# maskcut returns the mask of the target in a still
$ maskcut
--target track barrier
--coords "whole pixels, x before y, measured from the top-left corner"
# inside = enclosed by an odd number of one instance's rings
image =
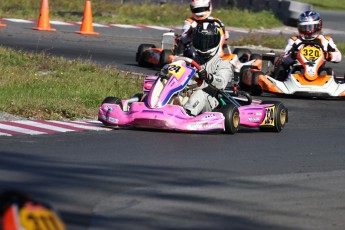
[[[31,29],[43,31],[48,31],[53,32],[57,30],[55,29],[50,27],[50,22],[49,9],[49,5],[48,0],[42,0],[40,14],[37,26]]]
[[[94,32],[93,27],[92,9],[91,2],[90,0],[86,0],[84,11],[84,14],[80,31],[76,31],[75,33],[85,35],[99,35],[99,33],[98,32]]]

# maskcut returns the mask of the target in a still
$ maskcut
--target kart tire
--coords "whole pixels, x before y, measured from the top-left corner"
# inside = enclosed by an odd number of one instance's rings
[[[150,66],[148,65],[150,64],[146,62],[144,53],[146,52],[144,51],[152,48],[156,48],[155,45],[151,44],[141,44],[138,48],[136,55],[136,61],[137,61],[139,66],[142,67]]]
[[[245,91],[250,91],[251,85],[249,85],[245,83],[244,82],[243,77],[244,79],[244,72],[251,69],[258,69],[258,67],[253,65],[245,65],[241,67],[239,75],[239,85],[240,89],[244,90]]]
[[[285,126],[285,125],[288,121],[288,111],[286,107],[284,106],[282,102],[274,101],[264,101],[260,104],[274,104],[275,108],[275,109],[272,115],[273,115],[274,126],[260,126],[259,129],[260,131],[267,132],[279,132],[283,130]]]
[[[167,64],[171,61],[169,61],[169,56],[174,54],[173,53],[171,50],[162,50],[161,54],[160,55],[159,66],[162,67],[166,64]]]
[[[243,63],[249,61],[249,59],[252,54],[250,50],[245,48],[236,48],[233,50],[233,54],[237,54],[239,60]]]
[[[260,71],[256,72],[255,71],[252,75],[252,83],[251,88],[250,90],[252,95],[255,96],[260,96],[263,92],[263,90],[261,86],[259,85],[258,80],[260,75],[264,75],[264,73]]]
[[[121,99],[120,99],[116,97],[108,96],[110,97],[107,97],[103,100],[102,105],[106,103],[109,104],[113,104],[118,105],[122,108],[120,109],[123,109]],[[102,120],[100,120],[103,124],[105,126],[113,126],[115,125]]]
[[[225,131],[223,131],[227,134],[234,134],[239,130],[240,122],[240,116],[239,112],[238,107],[233,104],[228,104],[220,108],[220,112],[224,115],[225,119],[224,121]]]

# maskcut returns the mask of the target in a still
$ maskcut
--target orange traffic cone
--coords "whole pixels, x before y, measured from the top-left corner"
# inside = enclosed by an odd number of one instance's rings
[[[91,2],[90,0],[86,0],[85,8],[84,10],[84,14],[80,31],[76,31],[75,33],[86,35],[99,35],[99,33],[98,32],[94,32],[93,27],[93,23]]]
[[[1,23],[1,21],[0,19],[0,27],[6,27],[8,25]]]
[[[42,0],[40,15],[37,27],[32,28],[32,29],[37,30],[45,31],[49,31],[53,32],[57,30],[55,29],[50,27],[49,7],[49,5],[48,0]]]

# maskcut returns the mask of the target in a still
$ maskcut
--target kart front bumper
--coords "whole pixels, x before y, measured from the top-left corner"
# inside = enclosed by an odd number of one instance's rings
[[[123,111],[119,105],[111,104],[104,104],[99,108],[98,119],[102,122],[113,126],[124,127],[147,128],[167,130],[171,130],[192,132],[197,131],[201,132],[214,131],[223,131],[225,130],[223,113],[217,112],[206,112],[194,117],[188,115],[181,106],[175,105],[167,105],[161,108],[148,108],[144,102],[136,102],[132,103],[128,111]]]

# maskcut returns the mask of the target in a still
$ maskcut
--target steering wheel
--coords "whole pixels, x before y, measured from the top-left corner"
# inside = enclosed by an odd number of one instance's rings
[[[300,46],[302,45],[309,46],[307,45],[312,46],[322,49],[323,53],[324,52],[324,48],[320,40],[319,39],[316,39],[312,40],[305,40],[300,43],[297,45],[293,45],[292,50],[292,52],[298,52]]]
[[[296,59],[297,57],[297,55],[300,50],[300,48],[299,47],[303,45],[306,46],[312,46],[318,48],[320,48],[323,53],[325,52],[322,44],[320,40],[319,39],[316,39],[312,40],[304,40],[300,43],[296,45],[294,44],[290,51],[291,54],[293,59]]]
[[[190,65],[194,67],[198,70],[201,70],[201,67],[197,62],[190,58],[186,57],[178,56],[180,57],[176,57],[173,61],[183,60],[184,61]]]

